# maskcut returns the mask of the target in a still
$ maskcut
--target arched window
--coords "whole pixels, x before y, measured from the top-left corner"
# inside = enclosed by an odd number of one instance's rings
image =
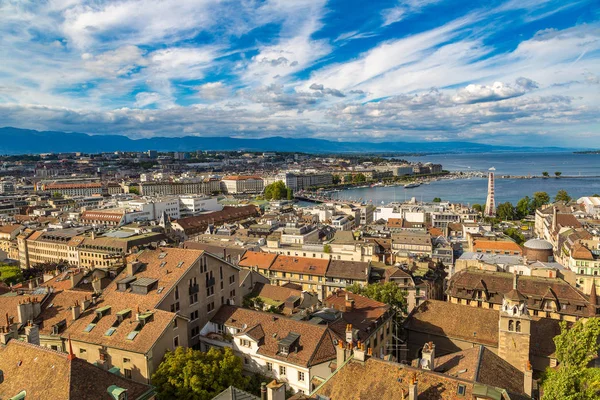
[[[508,326],[508,330],[511,331],[515,330],[514,329],[514,322],[513,320],[509,320]]]
[[[521,332],[521,323],[522,322],[518,321],[516,323],[516,332]]]

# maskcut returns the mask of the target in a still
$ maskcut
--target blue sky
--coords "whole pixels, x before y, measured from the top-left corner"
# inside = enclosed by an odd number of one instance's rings
[[[506,1],[416,0],[401,1],[315,0],[236,1],[78,0],[9,0],[0,2],[0,126],[85,132],[95,134],[124,134],[134,138],[155,136],[316,137],[333,140],[468,141],[515,145],[551,145],[600,148],[600,4],[597,0],[579,1],[510,0]]]

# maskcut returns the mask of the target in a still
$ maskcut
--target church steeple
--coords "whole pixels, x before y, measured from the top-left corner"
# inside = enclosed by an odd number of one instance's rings
[[[499,315],[499,330],[498,355],[518,369],[523,371],[529,361],[530,343],[531,319],[527,305],[527,297],[522,294],[519,290],[518,275],[513,276],[513,288],[504,295],[502,306]]]

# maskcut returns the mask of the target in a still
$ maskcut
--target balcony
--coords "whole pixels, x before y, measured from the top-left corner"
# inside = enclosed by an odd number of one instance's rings
[[[212,277],[208,279],[206,279],[206,287],[210,287],[215,285],[216,281],[217,280],[213,277]]]
[[[191,295],[195,294],[199,292],[199,285],[197,284],[193,285],[190,285],[189,288],[189,295]],[[214,281],[214,278],[213,279]]]

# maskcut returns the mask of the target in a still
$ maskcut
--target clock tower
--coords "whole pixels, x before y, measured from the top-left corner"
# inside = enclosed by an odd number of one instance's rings
[[[527,307],[526,298],[518,289],[518,275],[514,274],[513,289],[504,295],[502,306],[500,311],[499,328],[498,355],[522,372],[529,363],[531,325],[531,318]]]

